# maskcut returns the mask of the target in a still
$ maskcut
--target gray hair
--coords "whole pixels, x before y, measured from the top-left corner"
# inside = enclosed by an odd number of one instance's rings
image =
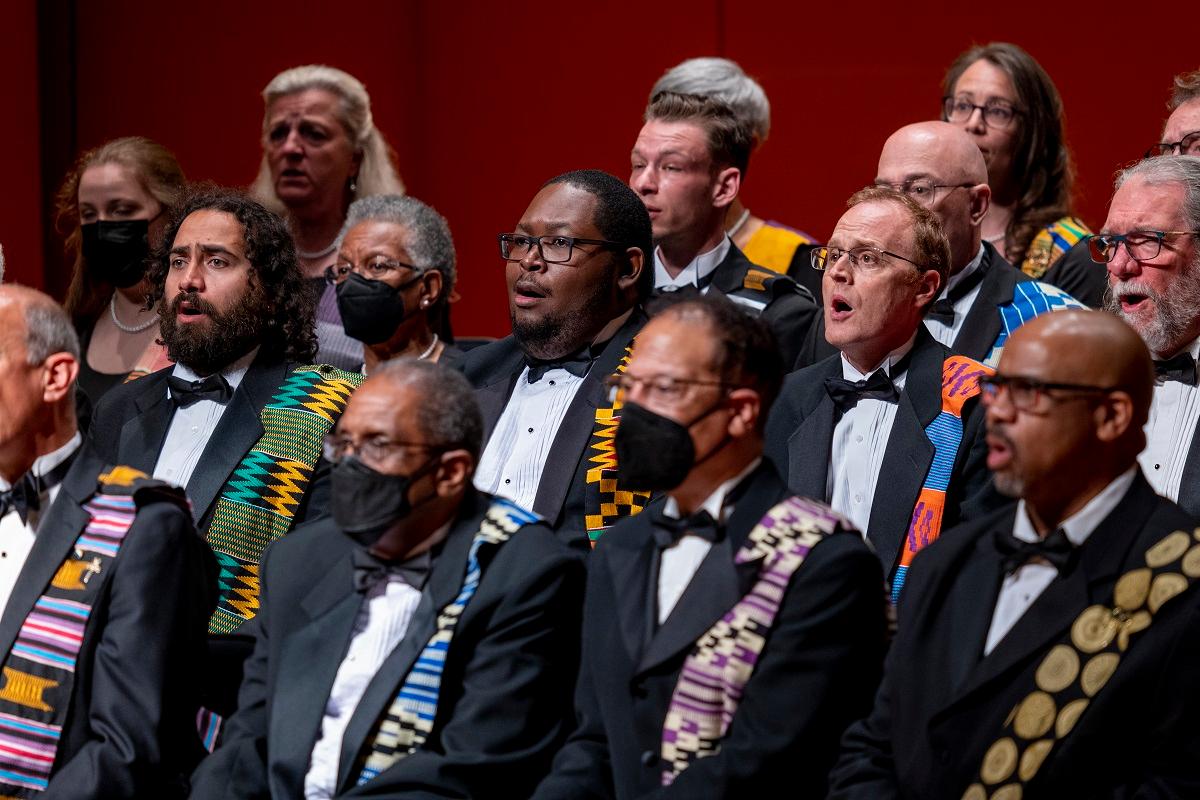
[[[1173,155],[1147,158],[1120,172],[1117,177],[1115,185],[1118,189],[1130,179],[1138,177],[1153,185],[1172,183],[1182,183],[1185,189],[1183,210],[1188,230],[1200,230],[1200,156]]]
[[[1173,111],[1185,103],[1200,98],[1200,70],[1181,74],[1175,77],[1172,95],[1168,103],[1168,108]]]
[[[368,380],[388,380],[396,387],[412,387],[422,394],[423,402],[415,409],[417,426],[426,441],[435,446],[448,449],[465,449],[477,462],[482,447],[483,421],[473,387],[458,370],[438,363],[404,356],[384,363]]]
[[[22,307],[25,323],[26,360],[29,365],[39,365],[53,354],[67,352],[79,361],[81,350],[77,334],[67,312],[47,294],[25,286],[13,284],[3,287],[3,295]]]
[[[443,287],[437,302],[442,302],[451,295],[456,279],[456,255],[448,223],[435,209],[413,197],[394,195],[381,195],[357,199],[349,208],[346,219],[336,241],[336,245],[339,249],[349,231],[360,223],[376,221],[396,224],[406,230],[408,235],[402,244],[416,266],[423,270],[436,269],[443,276]]]
[[[740,121],[750,128],[757,146],[766,140],[770,129],[770,104],[760,84],[746,74],[737,63],[729,59],[714,57],[701,57],[687,60],[670,69],[655,83],[650,95],[651,102],[659,94],[666,92],[707,97],[730,106]]]
[[[331,92],[340,99],[338,118],[362,157],[355,183],[354,197],[358,198],[381,194],[404,194],[405,188],[392,162],[387,144],[373,123],[370,99],[365,87],[357,78],[341,70],[323,65],[306,65],[285,70],[274,77],[262,92],[265,108],[263,124],[264,134],[269,121],[266,113],[277,99],[312,89],[321,89]],[[273,211],[283,214],[286,210],[275,193],[265,152],[259,172],[250,189],[251,195]]]

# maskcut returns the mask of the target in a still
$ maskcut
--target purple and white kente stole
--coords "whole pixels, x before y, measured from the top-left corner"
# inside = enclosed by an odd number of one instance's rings
[[[849,522],[827,506],[808,499],[793,496],[772,507],[752,531],[734,559],[736,564],[762,561],[755,584],[742,599],[701,637],[684,663],[668,709],[663,730],[661,757],[668,764],[662,775],[662,785],[668,785],[695,760],[716,754],[741,700],[743,690],[754,671],[792,576],[815,545],[833,532],[852,528]]]

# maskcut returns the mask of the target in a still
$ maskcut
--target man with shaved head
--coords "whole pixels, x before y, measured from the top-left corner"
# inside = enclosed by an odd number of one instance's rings
[[[848,729],[830,798],[941,798],[1200,797],[1200,744],[1194,676],[1200,667],[1200,568],[1195,519],[1153,490],[1137,464],[1154,381],[1150,358],[1136,333],[1113,315],[1072,310],[1038,317],[1013,333],[994,376],[984,379],[990,464],[998,488],[1017,502],[947,533],[918,556],[908,577],[913,600],[899,609],[899,627],[872,714]]]

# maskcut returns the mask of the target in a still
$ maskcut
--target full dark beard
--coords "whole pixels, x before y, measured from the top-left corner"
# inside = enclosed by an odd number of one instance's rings
[[[611,264],[608,269],[591,284],[589,294],[575,310],[558,315],[547,315],[535,320],[520,321],[515,314],[510,312],[510,320],[513,334],[522,350],[529,355],[541,359],[561,358],[589,344],[599,331],[609,322],[608,318],[597,320],[597,309],[610,309],[617,268],[615,264]]]
[[[181,293],[168,301],[165,295],[159,302],[160,334],[170,360],[184,365],[203,376],[217,373],[261,343],[263,334],[262,328],[266,314],[261,289],[251,285],[229,311],[221,312],[197,293]],[[176,316],[178,305],[184,300],[208,316],[208,325],[178,324]]]

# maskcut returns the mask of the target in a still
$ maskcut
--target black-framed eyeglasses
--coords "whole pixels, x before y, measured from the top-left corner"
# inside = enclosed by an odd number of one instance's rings
[[[646,397],[651,401],[668,405],[677,403],[683,399],[689,387],[696,386],[712,386],[730,388],[736,388],[735,384],[723,381],[688,379],[664,375],[642,378],[624,373],[608,375],[604,381],[607,388],[610,402],[614,402],[630,392],[638,385],[642,386]]]
[[[939,189],[947,189],[970,188],[976,185],[974,183],[944,184],[938,184],[929,179],[914,179],[900,183],[890,183],[882,181],[875,181],[875,187],[889,188],[906,195],[921,205],[927,205],[933,202]]]
[[[1180,155],[1200,155],[1200,131],[1193,131],[1185,134],[1182,139],[1176,142],[1159,142],[1149,147],[1143,155],[1147,158],[1177,154]]]
[[[350,272],[355,271],[369,280],[384,280],[394,273],[402,269],[409,269],[416,273],[418,278],[425,271],[420,267],[393,259],[377,258],[357,266],[347,259],[340,259],[323,271],[326,282],[334,284],[340,283],[348,276]]]
[[[1188,231],[1166,231],[1143,230],[1120,234],[1093,234],[1088,237],[1087,244],[1090,257],[1094,262],[1104,264],[1111,262],[1115,258],[1119,245],[1123,243],[1128,256],[1135,261],[1142,262],[1152,260],[1159,255],[1164,239],[1168,237],[1189,235],[1193,236],[1200,235],[1200,230]]]
[[[330,434],[323,439],[322,453],[327,462],[337,464],[344,458],[352,454],[373,463],[385,463],[395,454],[406,448],[430,450],[443,450],[443,447],[427,443],[394,441],[382,436],[374,436],[356,444],[349,436]]]
[[[823,271],[835,264],[844,256],[848,257],[851,268],[860,272],[875,272],[884,266],[883,256],[900,259],[924,271],[925,267],[910,259],[892,252],[869,246],[860,246],[849,249],[844,249],[833,247],[814,247],[810,253],[810,260],[814,269]]]
[[[606,240],[556,235],[549,235],[537,237],[511,233],[498,235],[501,256],[507,261],[519,262],[528,257],[532,249],[536,246],[540,260],[546,263],[564,263],[570,261],[575,247],[581,244],[599,245],[610,248],[626,249],[627,245]]]
[[[987,404],[994,403],[1001,390],[1005,390],[1014,408],[1023,411],[1033,411],[1043,406],[1043,398],[1054,400],[1064,400],[1069,398],[1054,397],[1050,392],[1065,392],[1077,395],[1097,395],[1110,393],[1122,387],[1118,386],[1107,387],[1079,384],[1050,382],[1019,376],[995,374],[979,377],[983,402]]]
[[[980,111],[986,126],[1002,129],[1011,125],[1016,116],[1022,113],[1019,109],[1005,102],[992,100],[983,105],[974,104],[969,98],[949,96],[942,98],[944,120],[953,123],[962,123],[967,121],[976,110]]]

